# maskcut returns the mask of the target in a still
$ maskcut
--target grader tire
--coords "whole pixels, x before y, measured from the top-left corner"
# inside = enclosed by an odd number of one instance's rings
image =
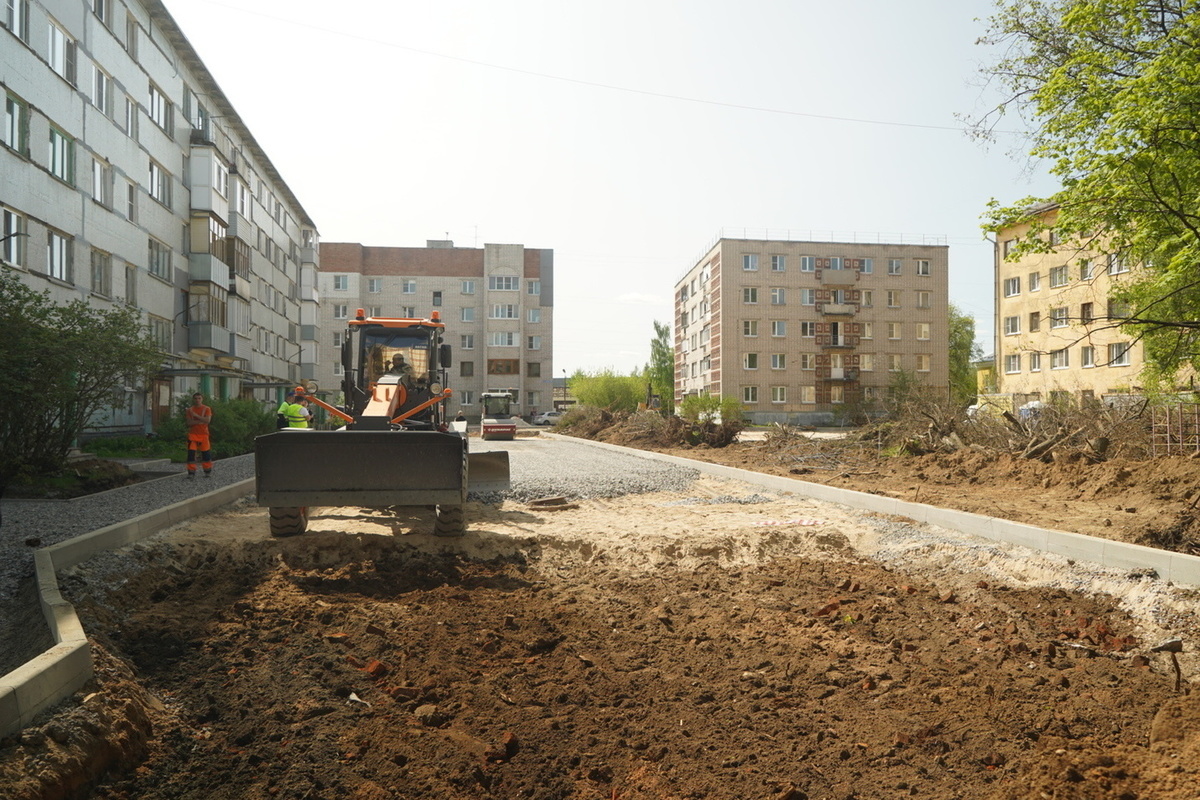
[[[434,535],[439,536],[461,536],[465,531],[465,519],[463,506],[459,505],[455,506],[440,505],[436,507]]]
[[[285,537],[303,534],[307,527],[307,509],[302,507],[269,507],[270,532],[273,537]]]

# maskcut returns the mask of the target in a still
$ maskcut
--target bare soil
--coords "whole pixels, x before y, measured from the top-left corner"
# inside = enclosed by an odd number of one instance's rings
[[[62,579],[96,646],[98,679],[49,719],[0,745],[0,796],[19,798],[510,798],[851,800],[868,798],[1118,800],[1196,798],[1200,784],[1200,693],[1187,693],[1196,670],[1197,598],[1144,576],[1092,575],[1060,559],[938,540],[898,520],[861,515],[791,496],[756,497],[745,485],[703,478],[691,492],[584,501],[557,512],[517,504],[471,505],[468,535],[451,541],[423,535],[429,520],[354,509],[325,509],[304,537],[267,538],[264,509],[245,508],[196,520],[110,564],[84,565]],[[679,454],[1088,533],[1146,542],[1185,515],[1199,474],[1194,461],[1093,465],[1020,463],[956,456],[862,462],[779,459],[755,443]],[[1185,638],[1181,692],[1169,656],[1149,648],[1170,633]]]

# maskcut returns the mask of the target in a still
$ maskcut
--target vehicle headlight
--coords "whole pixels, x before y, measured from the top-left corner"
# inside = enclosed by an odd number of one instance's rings
[[[434,394],[438,394],[442,393],[443,389],[442,385],[437,382],[433,382],[429,387],[430,392]]]

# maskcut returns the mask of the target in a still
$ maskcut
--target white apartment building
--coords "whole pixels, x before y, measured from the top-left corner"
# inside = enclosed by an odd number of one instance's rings
[[[1080,400],[1101,399],[1104,395],[1133,393],[1144,364],[1142,344],[1118,328],[1121,310],[1113,308],[1107,296],[1112,286],[1136,269],[1117,254],[1107,254],[1094,247],[1083,249],[1071,242],[1060,242],[1053,228],[1058,206],[1047,204],[1036,209],[1049,251],[1015,256],[1016,244],[1029,233],[1030,226],[1023,222],[996,231],[996,299],[995,364],[999,393],[1014,395],[1021,403],[1029,399],[1048,400],[1058,392]]]
[[[437,310],[446,328],[445,342],[452,346],[453,360],[448,383],[453,392],[448,411],[453,415],[462,410],[471,420],[480,416],[480,393],[492,390],[510,390],[514,396],[513,412],[524,415],[553,408],[553,249],[530,249],[518,244],[485,244],[482,249],[455,247],[451,241],[429,241],[424,248],[372,247],[354,243],[322,242],[318,289],[323,300],[321,308],[322,352],[319,384],[324,389],[339,392],[342,378],[339,350],[346,334],[347,322],[362,307],[368,316],[428,318]]]
[[[15,271],[35,290],[49,289],[55,301],[84,300],[96,308],[124,304],[138,308],[163,351],[162,369],[149,387],[128,387],[128,403],[94,432],[139,432],[173,408],[175,398],[199,390],[218,398],[245,396],[273,403],[284,385],[315,377],[318,353],[317,230],[161,2],[151,0],[8,0],[0,6],[0,91],[4,104],[0,135],[0,268]]]
[[[834,424],[855,406],[879,403],[900,372],[909,373],[932,390],[948,391],[948,247],[943,244],[901,244],[721,239],[675,285],[676,404],[689,394],[712,394],[740,399],[751,422],[820,425]]]

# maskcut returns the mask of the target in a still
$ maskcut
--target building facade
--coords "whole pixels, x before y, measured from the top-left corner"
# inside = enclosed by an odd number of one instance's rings
[[[48,289],[56,303],[79,298],[100,309],[125,304],[139,309],[163,353],[162,369],[150,387],[128,387],[128,405],[97,425],[93,433],[140,432],[173,409],[175,399],[197,390],[218,398],[245,396],[272,403],[284,385],[315,376],[318,315],[316,228],[162,4],[153,0],[7,0],[0,9],[0,90],[4,103],[0,140],[0,266],[13,271],[35,290]]]
[[[1107,296],[1112,286],[1130,272],[1130,267],[1121,257],[1057,241],[1053,226],[1057,208],[1049,204],[1038,209],[1041,234],[1051,246],[1050,252],[1015,255],[1016,244],[1031,230],[1027,222],[996,231],[996,326],[995,341],[997,388],[1000,393],[1014,395],[1023,400],[1049,400],[1055,392],[1067,393],[1079,401],[1134,391],[1143,362],[1141,344],[1117,328],[1119,310],[1111,307]]]
[[[720,239],[675,285],[676,403],[691,393],[732,396],[741,401],[753,423],[830,424],[845,417],[851,408],[879,402],[899,373],[908,372],[933,389],[945,391],[948,385],[948,247],[942,244],[870,244],[735,239]]]
[[[446,342],[452,345],[453,360],[448,383],[453,392],[449,410],[454,415],[461,410],[472,419],[480,415],[479,394],[489,390],[512,390],[514,412],[524,415],[553,408],[553,250],[527,248],[518,244],[485,244],[482,249],[455,247],[451,241],[429,241],[424,248],[370,247],[354,243],[322,243],[318,289],[321,296],[322,359],[321,386],[336,391],[343,380],[339,354],[349,320],[360,307],[370,316],[428,318],[437,310],[446,326]]]

